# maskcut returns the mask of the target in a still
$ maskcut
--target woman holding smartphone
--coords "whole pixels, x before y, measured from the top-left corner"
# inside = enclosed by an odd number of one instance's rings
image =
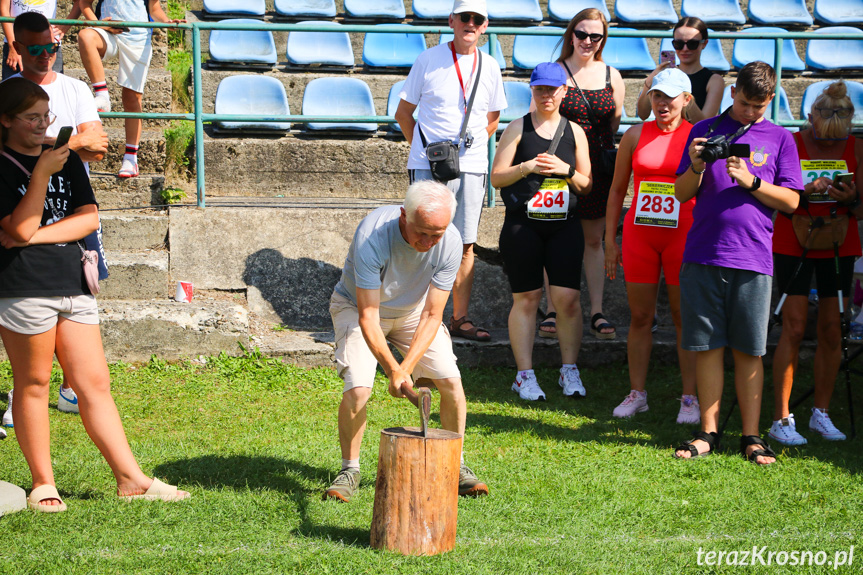
[[[706,24],[698,17],[684,17],[674,26],[672,44],[680,63],[677,67],[689,77],[692,90],[693,101],[685,112],[687,119],[693,124],[704,119],[712,117],[718,114],[725,86],[722,77],[714,72],[703,67],[700,60],[702,52],[708,41],[708,30]],[[643,120],[647,119],[651,111],[650,99],[647,95],[654,77],[662,70],[674,67],[674,61],[661,61],[658,67],[648,75],[637,101],[637,115]]]
[[[43,144],[46,130],[55,118],[49,111],[49,96],[37,85],[22,78],[13,78],[0,85],[0,246],[0,334],[11,363],[15,398],[13,405],[16,436],[31,473],[33,490],[28,498],[28,506],[38,512],[59,512],[67,509],[55,487],[50,451],[48,408],[49,384],[55,352],[63,371],[78,393],[82,421],[88,434],[112,468],[120,497],[174,501],[187,498],[189,494],[143,475],[127,442],[118,411],[110,392],[110,379],[102,345],[96,302],[87,285],[82,266],[82,249],[78,242],[98,227],[98,208],[81,159],[65,145],[56,150]]]
[[[843,440],[847,437],[836,428],[827,412],[841,362],[842,323],[839,312],[838,289],[843,292],[843,309],[847,310],[854,263],[862,253],[857,221],[863,214],[859,191],[863,186],[860,168],[863,157],[863,143],[850,134],[854,108],[842,80],[829,85],[816,99],[808,117],[809,126],[794,135],[800,158],[805,185],[799,208],[794,212],[793,219],[779,215],[774,225],[773,245],[775,284],[781,293],[789,294],[782,307],[782,332],[773,360],[773,377],[775,394],[774,419],[769,436],[783,445],[804,445],[808,440],[797,431],[794,416],[789,410],[789,400],[798,362],[799,347],[806,327],[810,286],[814,273],[818,292],[817,346],[814,359],[814,404],[808,428],[828,440]],[[819,233],[828,234],[827,241],[838,240],[839,278],[837,274],[834,249],[809,249],[796,276],[795,270],[803,254],[802,243],[811,242],[806,232],[794,233],[801,220],[805,227],[812,217],[831,220],[832,213],[840,219]],[[854,173],[852,181],[839,183],[837,174]],[[847,217],[847,231],[842,235],[840,222]]]

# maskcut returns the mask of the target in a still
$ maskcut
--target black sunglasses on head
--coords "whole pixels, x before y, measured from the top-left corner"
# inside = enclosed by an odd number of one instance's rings
[[[682,50],[686,46],[689,50],[693,51],[697,49],[701,45],[704,40],[699,40],[695,39],[683,41],[685,40],[672,39],[672,45],[675,50]]]
[[[578,30],[574,30],[574,34],[578,40],[582,41],[589,38],[592,43],[596,43],[601,41],[604,37],[604,34],[595,33],[589,34],[585,32]]]
[[[486,18],[481,15],[464,12],[459,14],[460,19],[462,23],[469,23],[473,18],[473,21],[476,26],[480,26],[485,23]]]

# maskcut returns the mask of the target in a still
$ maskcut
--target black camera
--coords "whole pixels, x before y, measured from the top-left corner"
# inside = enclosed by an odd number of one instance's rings
[[[725,135],[718,135],[710,138],[706,141],[702,143],[701,158],[705,163],[710,163],[720,159],[726,159],[731,156],[746,158],[750,156],[750,148],[749,144],[730,144]]]

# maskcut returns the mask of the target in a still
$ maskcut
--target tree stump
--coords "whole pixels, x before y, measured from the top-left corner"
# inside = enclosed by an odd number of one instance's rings
[[[371,532],[371,544],[373,548],[393,550],[406,555],[434,555],[453,549],[456,535],[458,504],[458,485],[462,436],[454,432],[438,429],[428,429],[428,437],[423,437],[419,429],[415,427],[385,428],[381,434],[378,468]]]

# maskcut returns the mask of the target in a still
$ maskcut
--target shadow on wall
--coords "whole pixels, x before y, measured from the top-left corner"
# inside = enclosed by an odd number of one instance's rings
[[[324,262],[308,258],[291,259],[272,249],[262,249],[252,254],[247,258],[243,279],[245,283],[258,289],[262,298],[268,302],[281,320],[281,323],[292,328],[307,329],[331,329],[331,320],[329,312],[329,300],[335,285],[340,277],[341,269]]]

